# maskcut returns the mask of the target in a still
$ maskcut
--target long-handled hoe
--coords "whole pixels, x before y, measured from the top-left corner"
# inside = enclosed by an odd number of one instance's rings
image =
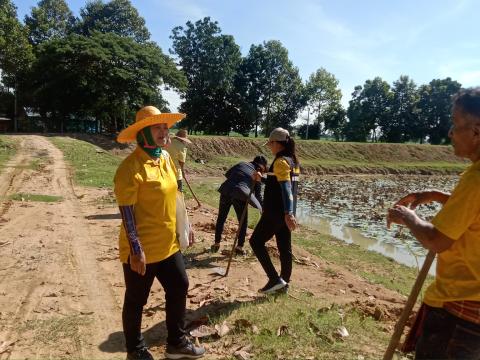
[[[184,173],[183,177],[192,195],[196,201],[197,203],[197,207],[194,209],[197,209],[201,207],[201,204],[197,197],[193,191]]]
[[[387,349],[384,355],[383,360],[390,360],[392,359],[401,337],[403,333],[404,328],[414,306],[426,278],[428,274],[430,268],[435,258],[436,254],[430,250],[426,257],[422,267],[413,286],[404,308],[398,321],[395,326],[394,331]]]

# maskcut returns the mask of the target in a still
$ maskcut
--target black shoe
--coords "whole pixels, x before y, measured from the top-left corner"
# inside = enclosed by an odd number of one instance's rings
[[[286,287],[287,283],[280,277],[276,280],[269,280],[268,282],[263,288],[259,289],[259,293],[268,294],[270,294],[282,289]]]
[[[153,356],[151,354],[146,347],[140,349],[132,352],[127,353],[127,360],[154,360]]]
[[[166,351],[165,355],[167,359],[197,359],[203,357],[205,353],[205,350],[203,346],[198,347],[193,343],[191,341],[187,340],[185,344],[177,346],[167,345]]]
[[[235,253],[236,255],[240,255],[242,256],[246,254],[246,251],[242,248],[244,247],[238,246],[236,246],[235,249]]]
[[[219,251],[220,247],[220,243],[214,243],[211,247],[210,249],[212,253],[217,253]]]

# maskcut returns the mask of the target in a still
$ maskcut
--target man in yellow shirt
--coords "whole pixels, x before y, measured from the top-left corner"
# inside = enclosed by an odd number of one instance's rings
[[[178,189],[183,192],[183,178],[185,170],[184,165],[185,167],[187,152],[187,145],[192,143],[187,137],[187,131],[184,129],[180,129],[173,138],[172,138],[171,143],[166,149],[170,155],[173,160],[177,170],[177,179]]]
[[[425,294],[421,322],[418,326],[420,336],[416,340],[416,359],[480,359],[480,87],[461,91],[454,97],[453,112],[453,124],[449,132],[456,155],[471,160],[472,164],[462,175],[451,195],[435,191],[431,191],[409,194],[398,202],[388,213],[388,222],[406,225],[417,239],[425,248],[438,254],[435,281],[430,285]],[[443,207],[431,222],[420,219],[413,210],[419,204],[432,202],[436,201],[442,203]]]
[[[166,359],[188,358],[195,359],[202,357],[205,352],[204,348],[195,346],[186,336],[185,324],[186,298],[189,284],[182,255],[176,235],[176,199],[177,189],[175,165],[168,153],[162,150],[169,142],[168,128],[183,118],[184,114],[162,113],[151,105],[137,111],[136,122],[121,132],[118,137],[119,142],[137,142],[137,148],[120,165],[114,177],[114,190],[122,218],[119,243],[120,259],[122,263],[126,288],[122,316],[123,327],[127,350],[127,360],[154,360],[148,350],[141,332],[142,309],[147,302],[153,281],[157,278],[165,292],[165,302],[167,337]]]

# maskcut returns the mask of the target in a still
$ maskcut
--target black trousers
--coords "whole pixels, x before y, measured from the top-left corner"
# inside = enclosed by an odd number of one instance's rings
[[[461,319],[448,312],[442,308],[435,308],[427,305],[426,316],[424,322],[422,334],[417,342],[415,357],[416,360],[436,359],[453,359],[476,360],[480,360],[480,325]]]
[[[268,241],[275,235],[277,246],[280,256],[281,268],[280,277],[288,283],[290,279],[292,271],[292,260],[291,237],[291,233],[286,224],[283,215],[274,216],[263,213],[250,239],[250,244],[255,254],[267,275],[270,280],[277,280],[279,276],[271,260],[265,245],[267,241]]]
[[[243,201],[221,194],[220,197],[219,208],[215,232],[215,242],[218,243],[221,241],[221,238],[224,227],[224,225],[231,207],[233,205],[238,221],[240,221],[242,213],[247,203]],[[243,247],[245,240],[247,226],[248,220],[248,207],[247,212],[244,221],[241,225],[238,240],[238,246]]]
[[[141,333],[142,310],[148,299],[151,287],[155,278],[160,282],[165,292],[166,307],[166,325],[168,333],[167,343],[173,345],[180,345],[186,340],[185,333],[185,322],[186,300],[189,284],[182,255],[180,251],[164,260],[157,263],[147,264],[146,269],[146,274],[143,276],[131,270],[130,264],[123,264],[123,268],[126,288],[122,316],[123,328],[126,341],[127,352],[131,352],[146,346],[144,339]]]

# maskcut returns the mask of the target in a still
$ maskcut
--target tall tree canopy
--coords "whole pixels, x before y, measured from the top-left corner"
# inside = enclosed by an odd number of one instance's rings
[[[33,55],[32,48],[27,39],[27,29],[18,21],[17,16],[16,8],[10,0],[0,0],[0,69],[2,73],[2,80],[3,84],[9,87],[15,87],[15,83],[20,81],[25,75],[33,60]]]
[[[347,112],[349,121],[346,127],[346,138],[350,141],[365,141],[370,138],[374,141],[377,141],[379,126],[390,121],[391,111],[391,102],[392,94],[390,90],[390,85],[379,77],[377,77],[372,80],[367,80],[363,87],[357,86],[352,94],[352,98]]]
[[[93,32],[112,33],[122,36],[131,38],[140,43],[147,42],[150,38],[150,34],[145,25],[145,20],[139,14],[136,8],[134,8],[129,0],[112,0],[105,3],[101,0],[93,0],[86,5],[80,12],[81,18],[77,26],[77,33],[87,36]]]
[[[240,78],[238,83],[243,85],[237,91],[243,95],[242,118],[249,122],[250,126],[255,128],[256,136],[260,125],[266,135],[275,127],[280,126],[291,129],[292,123],[296,121],[298,112],[305,106],[306,98],[304,88],[298,70],[288,58],[288,52],[279,41],[269,41],[259,45],[252,45],[248,54],[241,65],[239,73]]]
[[[417,134],[418,123],[415,108],[416,103],[418,100],[418,95],[416,85],[408,76],[401,76],[398,80],[393,83],[390,107],[390,116],[383,117],[379,123],[382,133],[382,139],[388,142],[404,142],[419,138]]]
[[[36,7],[32,7],[31,14],[25,17],[25,23],[29,31],[29,39],[32,44],[36,45],[54,38],[59,38],[67,36],[72,30],[75,24],[76,20],[68,6],[64,0],[41,0]]]
[[[56,39],[41,45],[38,52],[38,60],[35,65],[33,84],[36,93],[37,105],[42,114],[51,113],[62,122],[68,120],[72,114],[81,117],[91,116],[103,120],[104,127],[113,130],[119,130],[124,112],[128,113],[148,103],[156,103],[160,106],[164,105],[160,93],[160,87],[163,83],[182,89],[185,85],[185,79],[170,58],[162,53],[159,47],[153,44],[139,44],[130,38],[111,33],[105,34],[94,32],[89,37],[73,34],[63,39]]]
[[[327,71],[323,68],[319,68],[315,73],[311,74],[309,79],[306,84],[307,105],[308,105],[310,113],[314,115],[316,119],[318,129],[316,133],[320,136],[323,124],[325,128],[330,127],[334,130],[338,131],[341,126],[341,116],[338,116],[336,113],[343,110],[340,103],[342,95],[341,91],[338,87],[339,83],[335,76]]]
[[[434,79],[427,85],[422,86],[419,91],[419,99],[416,105],[416,110],[418,114],[419,130],[422,139],[426,136],[431,144],[436,144],[449,143],[448,133],[451,123],[451,98],[461,88],[461,84],[449,78],[444,79]]]
[[[234,78],[241,61],[240,49],[232,36],[221,34],[221,30],[217,23],[207,17],[194,23],[188,21],[184,27],[180,26],[173,29],[171,37],[173,41],[172,53],[178,56],[179,63],[188,81],[187,91],[183,95],[184,101],[181,106],[181,110],[187,113],[187,119],[183,122],[192,130],[209,133],[228,134],[232,127],[232,120],[237,116],[238,110],[233,104],[232,94]]]

